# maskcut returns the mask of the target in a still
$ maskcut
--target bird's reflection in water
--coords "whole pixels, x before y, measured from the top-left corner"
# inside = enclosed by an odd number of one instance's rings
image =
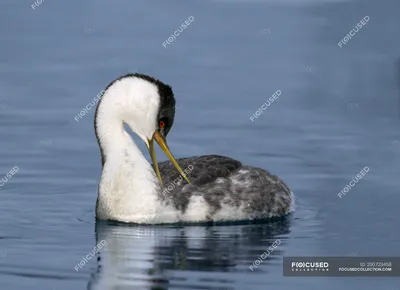
[[[104,221],[96,223],[96,245],[104,240],[107,244],[99,253],[97,259],[97,266],[91,276],[87,289],[91,290],[104,289],[168,289],[173,286],[182,289],[235,289],[234,281],[224,276],[219,277],[215,274],[223,272],[239,272],[244,273],[251,272],[248,267],[279,238],[283,242],[263,263],[256,271],[268,271],[268,264],[277,259],[281,259],[285,245],[285,236],[289,231],[291,216],[271,222],[235,225],[201,226],[175,225],[165,226],[149,226],[129,225]],[[210,277],[206,278],[198,279],[197,271],[210,272]]]

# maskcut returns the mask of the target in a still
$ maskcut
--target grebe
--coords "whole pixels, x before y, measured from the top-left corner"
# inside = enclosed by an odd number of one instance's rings
[[[129,223],[154,224],[184,222],[199,222],[240,221],[267,218],[286,215],[294,210],[294,195],[284,182],[264,169],[242,165],[239,161],[224,156],[208,155],[177,159],[173,157],[166,142],[166,137],[174,122],[175,108],[175,99],[171,87],[152,77],[143,74],[135,73],[120,77],[109,84],[96,108],[94,127],[101,154],[102,164],[102,172],[96,207],[96,218],[103,220],[111,220]],[[145,142],[154,165],[148,162],[131,137],[124,129],[124,123]],[[157,163],[154,147],[154,139],[171,161]]]

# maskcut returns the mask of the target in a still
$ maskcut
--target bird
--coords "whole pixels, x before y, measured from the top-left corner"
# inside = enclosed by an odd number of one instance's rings
[[[294,211],[295,196],[286,184],[278,177],[261,168],[243,165],[241,162],[226,156],[210,155],[197,156],[175,159],[170,150],[166,140],[168,134],[174,123],[176,101],[171,86],[151,76],[140,73],[129,73],[114,80],[106,87],[97,105],[94,120],[94,130],[100,150],[102,169],[96,204],[96,219],[101,220],[108,220],[126,223],[145,224],[162,224],[212,222],[228,222],[249,221],[287,216]],[[126,124],[145,144],[151,157],[152,165],[145,157],[131,136],[125,129]],[[154,144],[154,140],[170,160],[158,163]]]

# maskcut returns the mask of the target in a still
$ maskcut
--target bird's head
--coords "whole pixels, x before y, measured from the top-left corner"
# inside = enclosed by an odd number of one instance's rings
[[[182,169],[178,164],[170,151],[166,141],[166,138],[174,122],[175,108],[175,98],[171,87],[158,80],[146,75],[137,73],[127,75],[119,78],[112,82],[105,90],[104,96],[110,94],[122,96],[114,99],[107,97],[107,102],[112,103],[106,105],[115,109],[109,114],[117,114],[123,122],[129,126],[133,132],[137,134],[145,143],[149,151],[153,163],[153,167],[158,178],[162,182],[161,175],[158,166],[154,144],[155,140],[171,162],[185,179],[189,181]],[[96,122],[99,122],[98,117],[98,111],[105,107],[99,104],[96,111]],[[103,97],[102,102],[106,99]]]

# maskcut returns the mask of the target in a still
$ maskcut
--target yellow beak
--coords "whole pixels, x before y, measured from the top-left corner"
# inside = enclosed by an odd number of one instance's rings
[[[153,168],[161,184],[162,184],[162,180],[158,165],[157,159],[156,156],[156,152],[154,148],[154,140],[155,140],[163,151],[168,157],[169,159],[178,171],[189,184],[190,182],[186,175],[177,162],[170,151],[165,139],[164,138],[160,133],[159,131],[156,131],[153,135],[152,139],[147,141],[149,141],[149,151],[153,164]]]

